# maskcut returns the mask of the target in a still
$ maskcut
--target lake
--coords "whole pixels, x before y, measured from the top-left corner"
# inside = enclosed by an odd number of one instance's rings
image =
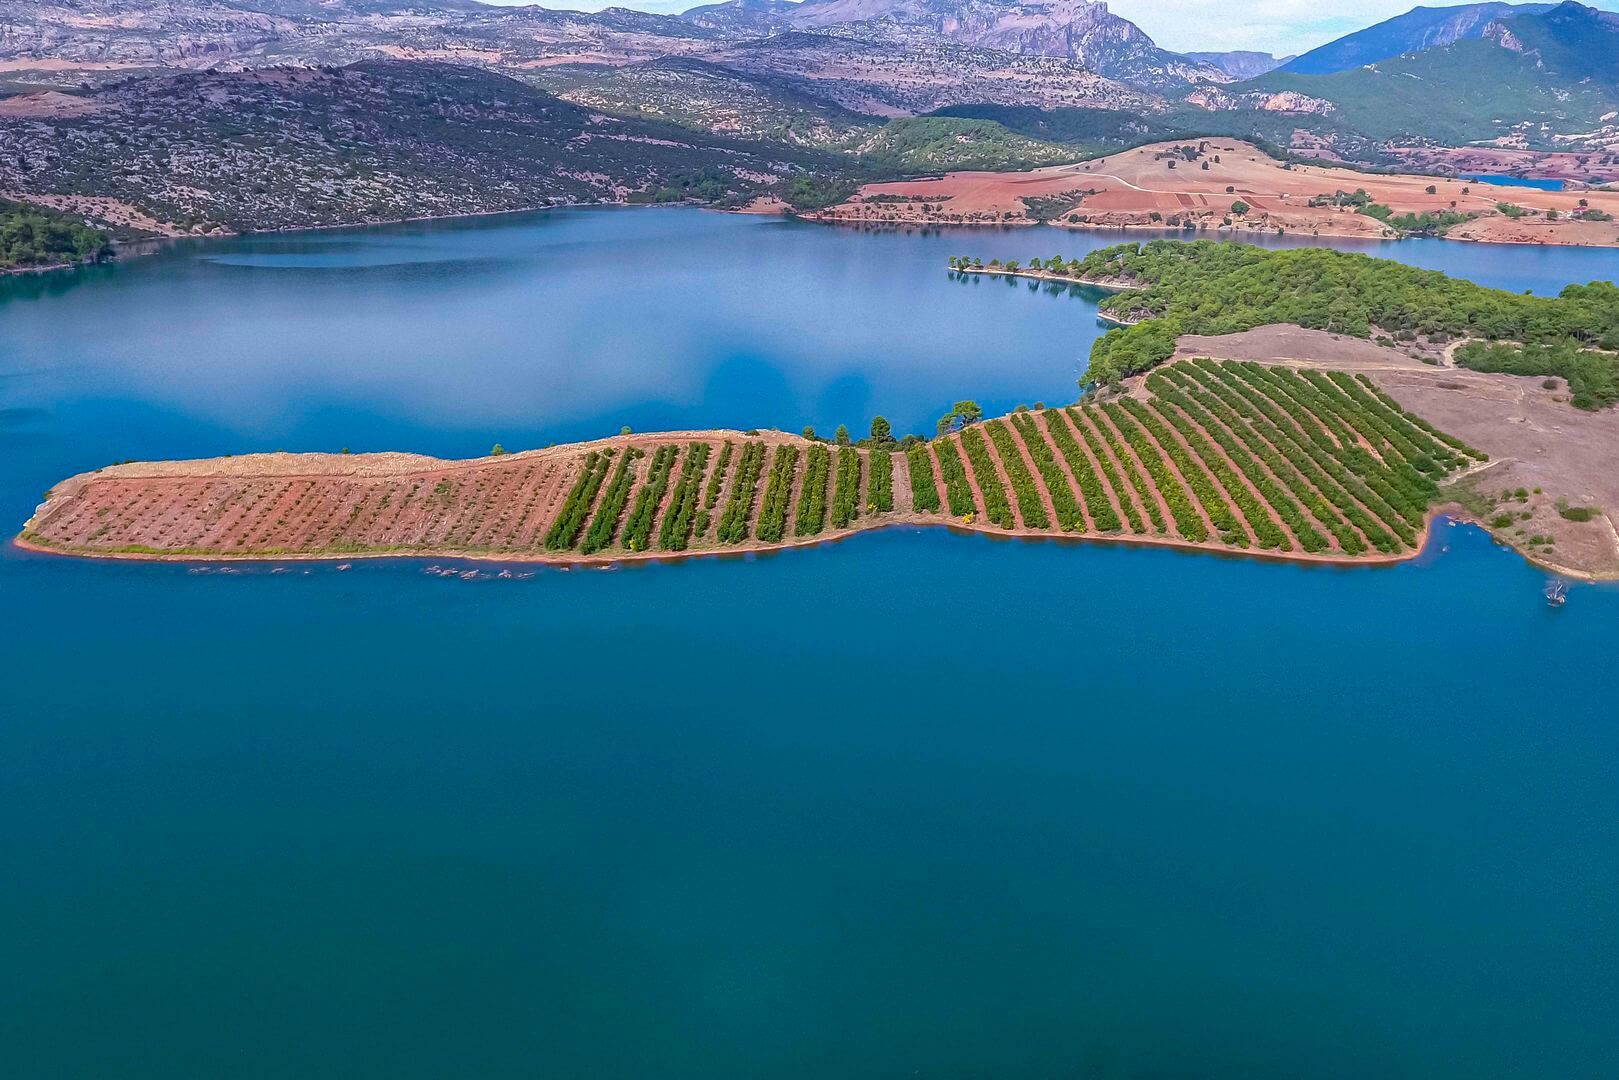
[[[1097,544],[1017,541],[904,528],[781,554],[511,578],[442,579],[411,559],[201,573],[188,565],[103,563],[0,551],[0,859],[0,1058],[17,1077],[969,1077],[1607,1077],[1619,1072],[1619,668],[1619,589],[1583,585],[1550,610],[1542,574],[1474,528],[1442,526],[1420,560],[1390,568],[1316,568]],[[946,256],[1080,255],[1119,236],[1044,231],[877,233],[677,209],[584,211],[184,244],[112,267],[0,281],[0,516],[14,532],[52,482],[113,460],[266,450],[407,449],[454,457],[662,426],[864,427],[875,412],[918,432],[963,396],[995,409],[1071,398],[1096,328],[1094,295],[947,275]],[[1613,252],[1406,241],[1356,248],[1539,294],[1615,272]]]
[[[1484,183],[1506,186],[1518,186],[1547,191],[1563,191],[1565,186],[1565,181],[1557,178],[1539,178],[1515,176],[1502,174],[1473,174],[1461,177],[1461,179]]]

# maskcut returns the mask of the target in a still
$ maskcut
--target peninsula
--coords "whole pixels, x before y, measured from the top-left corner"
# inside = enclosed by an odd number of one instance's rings
[[[1274,252],[1228,244],[1156,241],[1043,264],[1041,275],[1107,281],[1116,291],[1102,307],[1130,323],[1095,342],[1085,394],[1073,407],[1021,409],[987,421],[973,402],[960,402],[940,420],[935,439],[895,438],[881,419],[859,445],[772,432],[704,431],[640,434],[457,462],[403,454],[274,454],[110,466],[57,484],[18,538],[30,549],[82,556],[187,559],[343,558],[409,554],[583,563],[758,550],[813,543],[891,524],[932,524],[1001,534],[1119,540],[1309,561],[1380,562],[1414,556],[1435,513],[1445,508],[1481,523],[1540,563],[1578,576],[1619,576],[1619,538],[1604,508],[1619,506],[1619,411],[1615,411],[1619,290],[1607,283],[1569,287],[1560,298],[1516,296],[1387,262],[1316,249]]]

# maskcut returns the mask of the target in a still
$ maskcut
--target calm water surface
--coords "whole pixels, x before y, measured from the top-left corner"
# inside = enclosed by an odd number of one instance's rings
[[[1540,601],[1544,576],[1473,529],[1445,528],[1419,562],[1375,571],[1291,567],[1184,554],[895,530],[774,557],[466,581],[429,576],[413,559],[218,574],[0,553],[0,1060],[19,1077],[553,1076],[1606,1077],[1619,1072],[1619,672],[1619,591],[1578,587],[1562,611]],[[946,255],[1078,254],[1114,237],[1053,233],[868,234],[686,211],[578,213],[200,244],[108,269],[0,283],[0,517],[14,530],[53,481],[111,460],[274,449],[407,448],[451,456],[671,425],[863,427],[875,411],[914,431],[966,395],[992,408],[1069,398],[1095,330],[1094,297],[946,277]],[[1517,291],[1615,275],[1613,253],[1405,242],[1368,249]]]

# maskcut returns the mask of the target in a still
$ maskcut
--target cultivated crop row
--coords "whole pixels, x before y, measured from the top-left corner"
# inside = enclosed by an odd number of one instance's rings
[[[737,544],[747,539],[750,516],[766,454],[765,445],[759,441],[750,441],[745,446],[738,461],[737,474],[717,529],[717,538],[722,544]]]
[[[984,425],[998,452],[1017,501],[1019,514],[1024,528],[1043,529],[1050,528],[1050,519],[1045,509],[1034,478],[1024,461],[1011,432],[1001,420],[992,420]]]
[[[861,453],[852,447],[844,446],[838,451],[836,485],[832,508],[832,524],[835,529],[845,529],[860,513]],[[874,459],[886,456],[878,453]]]
[[[873,513],[888,512],[894,510],[893,481],[893,455],[887,450],[878,449],[871,452],[869,459],[869,488],[867,500],[867,511]]]
[[[593,451],[587,454],[580,474],[546,536],[545,547],[552,551],[565,550],[573,546],[585,524],[586,518],[605,477],[613,454],[609,451]]]
[[[679,478],[669,507],[662,520],[659,536],[659,545],[663,550],[682,551],[687,548],[699,510],[700,491],[711,449],[709,443],[693,443],[688,446]]]
[[[637,493],[630,515],[625,525],[623,542],[625,549],[632,552],[648,550],[653,526],[667,488],[669,477],[678,454],[678,446],[667,444],[658,447],[651,459],[646,482]]]
[[[1153,530],[1160,533],[1167,531],[1161,511],[1145,479],[1124,450],[1120,440],[1103,418],[1100,410],[1071,408],[1066,413],[1094,455],[1118,501],[1131,530],[1137,534],[1147,531],[1135,508],[1131,490],[1138,496]],[[1120,472],[1129,480],[1129,490],[1120,481]],[[1117,470],[1112,463],[1115,459],[1118,463]]]
[[[976,515],[977,507],[967,477],[957,441],[943,438],[935,443],[940,471],[945,483],[947,500],[951,515],[966,518]]]
[[[805,537],[819,534],[826,524],[827,492],[831,468],[831,453],[825,445],[815,444],[808,447],[803,487],[798,500],[794,531],[796,536]]]
[[[939,510],[941,505],[937,491],[932,463],[932,457],[926,444],[920,444],[910,448],[906,453],[907,464],[911,483],[913,506],[917,512],[934,512]]]
[[[776,449],[770,474],[759,512],[756,536],[760,541],[770,543],[779,542],[785,536],[787,520],[798,456],[798,447],[783,445]]]
[[[582,553],[591,554],[604,549],[610,545],[616,532],[634,482],[633,463],[644,454],[634,447],[626,449],[620,457],[619,464],[594,516],[580,548]]]
[[[959,441],[971,464],[978,489],[984,500],[986,517],[991,522],[1003,528],[1010,529],[1014,527],[1012,511],[982,435],[972,426],[961,431]]]
[[[1050,495],[1059,528],[1067,532],[1084,531],[1086,525],[1082,511],[1049,443],[1031,414],[1019,412],[1012,415],[1011,422],[1016,428]]]

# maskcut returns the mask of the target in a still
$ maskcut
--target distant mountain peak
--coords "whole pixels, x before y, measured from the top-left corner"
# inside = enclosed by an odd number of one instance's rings
[[[1519,15],[1546,13],[1555,7],[1550,3],[1513,4],[1497,0],[1446,7],[1419,7],[1304,53],[1282,66],[1279,70],[1300,74],[1327,74],[1362,67],[1395,57],[1485,36],[1486,30],[1494,21]]]
[[[1092,72],[1144,89],[1162,93],[1198,84],[1230,82],[1231,76],[1217,66],[1160,49],[1137,25],[1113,14],[1103,0],[809,0],[796,4],[780,0],[732,0],[687,11],[682,18],[708,27],[812,30],[883,21],[927,30],[962,44],[1034,56],[1049,56],[1073,60]]]

